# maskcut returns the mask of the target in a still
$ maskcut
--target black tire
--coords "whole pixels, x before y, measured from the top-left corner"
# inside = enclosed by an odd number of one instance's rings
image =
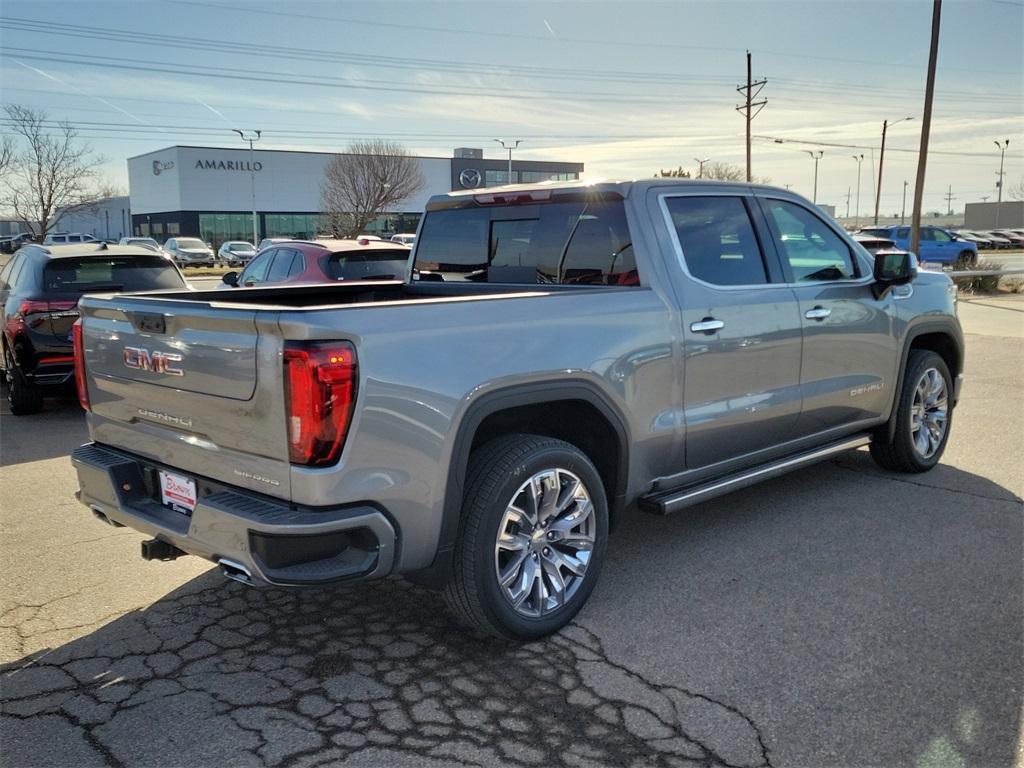
[[[976,252],[969,250],[963,250],[958,257],[958,262],[962,265],[972,268],[977,265],[978,257]]]
[[[589,597],[598,579],[606,551],[608,524],[608,506],[601,477],[587,456],[575,446],[557,439],[529,434],[514,434],[495,439],[474,452],[470,458],[452,576],[444,591],[446,602],[453,613],[466,624],[484,633],[507,639],[523,641],[536,639],[557,631],[572,619]],[[536,617],[529,617],[517,612],[498,584],[495,547],[507,506],[514,500],[519,489],[534,475],[552,467],[574,474],[584,485],[593,507],[593,546],[587,566],[575,590],[562,605]],[[540,583],[547,590],[543,576]]]
[[[39,413],[43,407],[43,397],[40,389],[29,382],[13,359],[5,344],[4,346],[5,370],[5,377],[7,388],[7,396],[10,410],[13,415],[28,415]]]
[[[913,349],[909,354],[906,370],[894,417],[895,425],[892,440],[888,438],[888,424],[881,429],[870,445],[871,455],[878,465],[887,470],[906,473],[921,473],[929,470],[939,462],[949,438],[953,411],[951,407],[953,388],[951,376],[944,360],[936,353],[927,350]],[[945,428],[937,448],[932,454],[926,457],[915,448],[912,433],[913,403],[916,389],[922,377],[930,368],[938,371],[945,383],[947,400]]]

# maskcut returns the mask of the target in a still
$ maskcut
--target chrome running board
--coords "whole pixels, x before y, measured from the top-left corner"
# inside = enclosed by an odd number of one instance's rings
[[[638,505],[644,510],[652,513],[666,515],[696,504],[821,461],[835,455],[867,445],[872,439],[866,435],[857,435],[812,450],[689,487],[663,492],[659,494],[639,498]]]

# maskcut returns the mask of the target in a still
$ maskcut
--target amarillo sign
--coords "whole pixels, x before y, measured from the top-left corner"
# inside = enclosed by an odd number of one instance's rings
[[[199,158],[194,165],[194,169],[207,170],[246,171],[262,171],[262,163],[258,161],[251,162],[247,161],[204,160]]]

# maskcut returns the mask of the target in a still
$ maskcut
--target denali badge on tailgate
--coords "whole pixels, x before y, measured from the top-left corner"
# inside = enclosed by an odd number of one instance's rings
[[[125,347],[123,353],[124,365],[129,368],[149,371],[172,376],[184,376],[184,370],[174,367],[169,363],[180,362],[184,359],[181,354],[156,351],[151,352],[145,348],[133,347]]]

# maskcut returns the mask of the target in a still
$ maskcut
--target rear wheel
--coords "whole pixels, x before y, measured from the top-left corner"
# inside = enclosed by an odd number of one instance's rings
[[[12,415],[28,415],[40,412],[43,406],[43,397],[40,389],[29,382],[22,372],[5,344],[3,349],[4,359],[5,377],[9,407]]]
[[[452,578],[445,589],[445,598],[451,610],[468,624],[490,635],[528,641],[555,632],[571,620],[592,593],[604,558],[608,526],[607,502],[601,478],[587,456],[575,446],[554,438],[521,434],[498,438],[474,452],[470,462]]]
[[[938,463],[948,440],[951,417],[952,380],[946,362],[937,354],[927,350],[911,350],[895,416],[895,429],[891,441],[880,435],[871,443],[870,450],[875,461],[885,469],[902,472],[917,473],[926,471]]]
[[[974,267],[977,265],[978,257],[976,252],[969,250],[963,250],[958,257],[958,262],[962,265],[968,267]]]

